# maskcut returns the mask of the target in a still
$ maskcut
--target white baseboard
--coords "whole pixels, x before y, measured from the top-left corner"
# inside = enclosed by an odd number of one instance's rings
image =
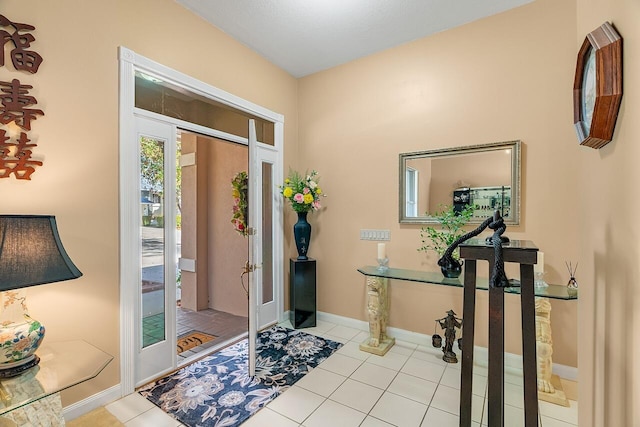
[[[72,404],[63,408],[63,415],[66,421],[69,421],[87,413],[97,408],[105,405],[121,398],[122,397],[121,384],[116,385],[111,387],[78,402]]]
[[[397,339],[419,345],[431,346],[431,335],[424,334],[393,327],[387,327],[388,335]],[[368,322],[324,312],[317,312],[317,320],[329,322],[357,329],[364,331],[368,331]],[[577,381],[578,375],[578,368],[554,363],[552,372],[562,378],[573,381]],[[510,353],[505,353],[505,367],[513,369],[522,369],[522,356]],[[486,347],[474,346],[474,360],[481,365],[488,366],[488,350]],[[288,319],[288,311],[285,318]]]

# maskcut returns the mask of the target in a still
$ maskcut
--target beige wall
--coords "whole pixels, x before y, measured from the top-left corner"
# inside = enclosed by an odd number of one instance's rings
[[[46,115],[33,123],[32,138],[37,136],[39,145],[33,152],[44,158],[44,165],[33,174],[32,181],[0,180],[1,210],[6,213],[56,214],[61,237],[70,256],[85,275],[77,280],[29,289],[30,312],[47,327],[47,341],[85,339],[116,357],[99,377],[65,392],[62,402],[67,405],[119,383],[120,361],[118,202],[118,46],[122,45],[153,60],[279,113],[285,115],[285,159],[290,162],[297,154],[297,83],[294,78],[170,0],[118,0],[103,2],[76,0],[3,0],[1,14],[14,21],[32,24],[36,27],[34,47],[45,59],[37,75],[18,73],[9,68],[0,68],[0,82],[16,78],[35,87],[30,94],[37,98]]]
[[[241,285],[239,277],[248,258],[248,238],[241,235],[235,231],[230,221],[232,213],[233,202],[231,181],[239,171],[248,171],[248,150],[246,146],[227,142],[220,140],[207,138],[209,146],[209,158],[210,172],[208,184],[209,200],[209,257],[208,261],[209,269],[209,298],[208,307],[241,316],[248,316],[248,303],[247,296]],[[244,286],[248,286],[246,277]]]
[[[208,260],[209,246],[208,231],[209,195],[208,188],[209,166],[209,151],[208,147],[209,139],[191,133],[181,132],[181,155],[193,153],[195,157],[195,164],[182,167],[181,178],[181,258],[195,260],[196,267],[195,271],[182,271],[181,280],[181,307],[192,310],[200,310],[208,308],[209,295],[208,288],[209,266]]]
[[[398,153],[519,139],[523,141],[523,196],[521,225],[507,228],[510,238],[533,240],[545,253],[548,282],[562,284],[568,280],[564,260],[580,261],[580,235],[576,217],[581,184],[573,167],[579,155],[572,123],[572,88],[576,51],[576,9],[573,1],[539,0],[528,5],[300,79],[300,163],[293,166],[319,170],[326,195],[326,209],[309,217],[314,229],[310,255],[318,260],[318,310],[366,320],[364,279],[356,270],[359,266],[375,264],[376,242],[358,240],[360,228],[389,229],[392,237],[387,247],[391,267],[437,270],[435,256],[417,252],[420,243],[419,226],[398,224]],[[451,309],[462,314],[462,290],[397,281],[391,284],[391,326],[432,335],[435,320]],[[554,362],[577,367],[577,302],[552,302],[555,347]],[[515,296],[506,297],[507,352],[521,353],[519,301]],[[478,295],[477,343],[487,344],[487,299],[484,293]],[[290,222],[294,214],[286,212]]]
[[[640,202],[633,189],[640,181],[638,162],[640,158],[640,77],[640,3],[635,0],[577,0],[577,30],[574,43],[576,52],[587,34],[606,21],[611,21],[623,38],[623,97],[613,142],[601,149],[575,148],[575,159],[580,167],[577,171],[579,179],[580,197],[576,209],[581,231],[578,241],[580,245],[578,280],[580,284],[580,301],[577,325],[579,337],[580,426],[640,426],[640,371],[637,360],[640,353],[640,224],[638,217]]]

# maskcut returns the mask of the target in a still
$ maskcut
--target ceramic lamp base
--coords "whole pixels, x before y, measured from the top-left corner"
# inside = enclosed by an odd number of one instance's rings
[[[17,376],[21,374],[27,370],[35,366],[39,363],[40,359],[37,355],[33,354],[25,359],[15,362],[7,363],[0,365],[0,378],[9,378]]]

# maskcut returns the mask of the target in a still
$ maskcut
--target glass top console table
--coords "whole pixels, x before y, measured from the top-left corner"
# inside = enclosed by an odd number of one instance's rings
[[[82,340],[74,340],[50,343],[44,343],[37,352],[41,362],[18,376],[0,380],[0,417],[7,417],[11,419],[12,413],[20,408],[26,409],[28,406],[48,397],[54,396],[61,391],[95,377],[110,363],[113,357],[92,345]],[[61,412],[61,405],[58,397],[57,404]],[[51,409],[51,404],[46,407]]]
[[[365,276],[408,281],[455,287],[464,287],[462,277],[453,279],[444,277],[441,272],[432,272],[393,268],[389,268],[385,271],[380,271],[376,266],[366,266],[357,269]],[[570,300],[579,298],[577,292],[570,291],[566,286],[550,284],[546,287],[535,288],[535,293],[536,297],[566,300]],[[476,289],[488,290],[488,278],[477,278],[476,285]],[[514,286],[505,289],[505,293],[520,294],[519,281],[511,280]]]
[[[386,335],[386,329],[389,312],[389,304],[387,290],[389,279],[407,281],[428,284],[464,288],[464,280],[463,276],[453,279],[444,277],[442,273],[395,268],[389,268],[384,271],[379,270],[377,266],[364,266],[356,270],[366,277],[367,294],[368,298],[367,305],[369,320],[370,337],[360,344],[360,350],[379,355],[383,355],[393,346],[395,339]],[[552,344],[550,314],[551,306],[548,299],[561,300],[578,300],[578,292],[565,286],[550,284],[546,287],[538,287],[534,288],[536,299],[535,303],[536,313],[536,339],[538,366],[538,396],[542,400],[565,406],[570,406],[560,385],[559,378],[551,373],[552,362],[551,357],[553,351]],[[514,286],[503,289],[506,294],[520,294],[519,280],[510,280]],[[476,289],[485,290],[489,288],[487,278],[476,278]]]

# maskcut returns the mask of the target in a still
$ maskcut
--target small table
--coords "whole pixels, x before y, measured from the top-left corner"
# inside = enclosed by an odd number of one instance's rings
[[[64,425],[61,402],[58,392],[93,378],[101,372],[114,357],[82,340],[44,343],[37,352],[41,362],[18,376],[0,380],[0,425],[11,425],[11,421],[21,424],[26,420],[41,420],[45,417],[51,421],[51,425]]]
[[[368,299],[367,304],[369,316],[370,337],[359,346],[361,350],[375,354],[382,355],[393,346],[394,339],[386,336],[386,329],[389,313],[389,306],[387,288],[389,279],[408,281],[444,286],[463,288],[463,276],[456,279],[446,278],[439,272],[432,272],[395,268],[390,268],[385,271],[381,271],[375,266],[364,266],[357,270],[366,277]],[[565,300],[578,300],[578,292],[571,292],[566,286],[550,284],[546,288],[535,288],[537,368],[538,386],[538,399],[565,406],[570,406],[560,386],[559,379],[556,375],[552,375],[552,359],[553,347],[550,314],[551,307],[548,299]],[[489,288],[487,278],[476,278],[476,289],[485,290]],[[505,293],[519,295],[520,287],[503,288]]]

